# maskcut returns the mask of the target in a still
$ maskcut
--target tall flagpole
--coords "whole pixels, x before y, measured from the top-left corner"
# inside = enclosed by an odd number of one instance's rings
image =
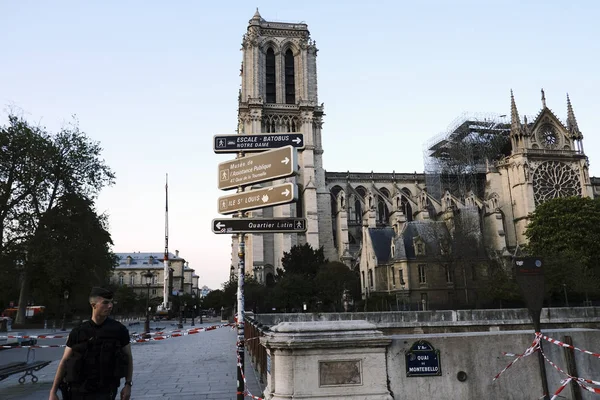
[[[165,193],[166,196],[165,201],[165,245],[163,262],[164,264],[164,277],[163,300],[163,310],[169,310],[169,273],[168,250],[168,173],[166,174]]]

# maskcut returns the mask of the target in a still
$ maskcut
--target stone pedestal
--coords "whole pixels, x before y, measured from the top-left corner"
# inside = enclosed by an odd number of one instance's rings
[[[323,400],[330,399],[391,400],[392,398],[387,386],[386,349],[391,344],[391,339],[385,338],[381,331],[376,330],[374,325],[365,321],[311,322],[283,322],[273,327],[267,335],[261,338],[261,344],[267,348],[267,386],[265,390],[265,399],[272,400],[306,399]]]

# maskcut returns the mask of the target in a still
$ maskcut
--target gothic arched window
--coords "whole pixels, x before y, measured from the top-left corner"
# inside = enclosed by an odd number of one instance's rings
[[[285,100],[286,104],[295,104],[295,85],[294,76],[295,78],[294,69],[294,56],[292,50],[288,49],[285,54]]]
[[[274,50],[272,48],[268,48],[266,55],[266,103],[276,103],[276,77],[275,64],[276,66]]]

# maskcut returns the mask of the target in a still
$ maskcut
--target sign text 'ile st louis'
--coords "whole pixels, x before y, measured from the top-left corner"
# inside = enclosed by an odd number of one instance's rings
[[[303,149],[305,146],[302,133],[274,133],[272,134],[262,134],[240,135],[236,134],[226,135],[215,135],[213,138],[213,148],[215,153],[257,152],[288,146],[292,146],[298,149]]]
[[[251,184],[270,181],[290,176],[296,173],[298,167],[297,154],[297,150],[291,146],[284,147],[267,151],[254,155],[248,156],[225,162],[219,164],[218,169],[218,188],[224,190],[251,185]]]
[[[286,204],[297,200],[298,196],[297,184],[286,183],[284,184],[247,191],[219,197],[218,202],[218,212],[221,214],[231,214],[240,211],[247,211],[277,205]]]

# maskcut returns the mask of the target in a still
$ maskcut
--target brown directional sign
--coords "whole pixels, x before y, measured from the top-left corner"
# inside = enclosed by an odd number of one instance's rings
[[[289,203],[297,200],[297,184],[286,183],[285,184],[247,191],[225,196],[219,197],[218,202],[218,212],[221,214],[231,214],[240,211],[246,211],[260,208]]]
[[[221,219],[213,219],[212,224],[213,233],[220,234],[255,233],[300,233],[306,231],[306,218],[223,218]]]
[[[249,156],[225,162],[219,164],[218,169],[218,189],[229,189],[277,179],[293,175],[297,170],[297,150],[290,146],[279,148]]]

